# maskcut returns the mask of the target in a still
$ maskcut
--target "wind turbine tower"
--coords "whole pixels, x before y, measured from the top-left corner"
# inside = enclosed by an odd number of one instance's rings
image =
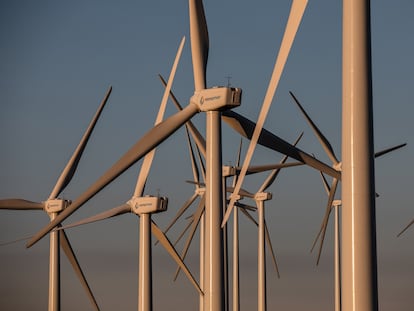
[[[342,109],[342,220],[342,306],[342,311],[373,310],[378,310],[377,268],[376,247],[375,198],[373,135],[371,55],[370,20],[370,0],[343,0],[343,20]]]

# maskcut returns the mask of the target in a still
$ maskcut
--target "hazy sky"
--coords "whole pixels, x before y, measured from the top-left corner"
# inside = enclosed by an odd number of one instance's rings
[[[186,43],[173,86],[177,98],[185,106],[193,92],[187,1],[0,1],[0,198],[23,198],[34,201],[46,200],[109,86],[113,85],[113,92],[86,149],[75,176],[62,195],[72,201],[97,179],[153,125],[164,90],[156,74],[168,75],[181,37],[186,35]],[[405,148],[376,160],[376,190],[381,196],[376,200],[380,310],[411,310],[414,303],[414,227],[398,240],[395,235],[414,217],[414,207],[411,199],[414,149],[411,139],[414,132],[412,97],[414,62],[413,17],[414,5],[411,0],[387,1],[372,1],[372,47],[375,151],[404,142],[409,143]],[[306,133],[299,146],[329,164],[329,160],[287,93],[293,91],[328,138],[339,157],[341,149],[341,1],[310,0],[266,122],[265,127],[284,139],[293,141],[302,130]],[[327,198],[318,173],[311,168],[301,167],[283,171],[271,188],[273,200],[267,203],[266,215],[282,278],[277,279],[269,260],[268,309],[288,309],[327,310],[333,308],[332,225],[328,231],[321,265],[315,266],[316,254],[310,254],[309,250],[322,219]],[[207,77],[208,86],[230,84],[243,89],[243,101],[237,111],[256,121],[273,67],[289,11],[290,1],[204,1],[209,30],[210,50]],[[135,310],[137,304],[138,218],[132,214],[66,231],[102,310]],[[0,310],[43,310],[47,309],[48,257],[48,238],[26,251],[23,242],[0,247]],[[194,190],[192,185],[185,183],[192,175],[184,132],[182,128],[158,148],[147,186],[147,194],[160,194],[169,197],[169,210],[153,218],[163,228]],[[161,246],[154,247],[154,310],[193,310],[197,308],[197,292],[183,276],[173,283],[174,264]],[[126,202],[133,195],[139,164],[134,166],[71,216],[67,223],[98,213]],[[256,247],[257,229],[249,222],[241,217],[242,310],[256,309]],[[34,233],[48,223],[48,216],[43,212],[0,210],[0,242],[8,241]],[[66,258],[62,254],[62,310],[89,310],[89,303]],[[239,138],[227,125],[223,124],[223,164],[235,163]],[[252,161],[253,165],[278,162],[282,156],[258,147]],[[266,178],[266,174],[247,179],[244,187],[254,192]],[[197,277],[197,242],[190,251],[188,263]],[[183,219],[169,235],[173,241],[187,223]],[[204,115],[200,114],[192,120],[205,132]],[[176,108],[169,102],[166,115],[174,114]],[[248,144],[244,141],[244,153]]]

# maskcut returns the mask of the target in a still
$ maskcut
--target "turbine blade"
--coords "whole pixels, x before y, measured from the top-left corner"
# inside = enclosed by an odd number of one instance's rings
[[[184,182],[191,184],[197,185],[198,186],[205,187],[205,183],[203,182],[197,182],[189,180],[187,180]]]
[[[286,163],[270,164],[264,165],[252,166],[248,167],[248,169],[245,175],[249,175],[262,172],[271,171],[278,171],[283,168],[286,168],[291,167],[304,165],[304,163],[302,162],[289,162],[291,163]],[[241,169],[237,168],[236,168],[240,173]]]
[[[240,189],[239,194],[243,197],[254,198],[255,195],[252,193],[244,189]],[[232,187],[228,186],[227,188],[226,186],[226,191],[232,193],[234,193],[234,187]]]
[[[178,244],[185,234],[190,228],[192,224],[194,221],[193,217],[191,217],[188,222],[187,224],[175,241],[173,245],[174,247]]]
[[[341,179],[341,175],[339,171],[336,170],[296,147],[293,146],[289,143],[263,128],[259,137],[258,143],[263,146],[272,150],[279,152],[318,170],[318,171],[322,171],[326,174],[336,178]],[[252,139],[254,130],[256,124],[252,121],[241,115],[231,110],[222,111],[222,119],[232,128],[241,135],[249,139]]]
[[[155,121],[155,125],[159,124],[163,120],[167,102],[172,85],[175,75],[178,64],[181,56],[185,41],[185,37],[183,37],[179,46],[170,74],[167,85],[165,89],[164,93],[157,116]],[[145,155],[138,178],[135,191],[133,196],[141,197],[143,194],[145,186],[153,160],[155,153],[155,148]]]
[[[91,303],[95,310],[99,310],[99,307],[94,296],[86,279],[77,259],[75,255],[68,239],[67,236],[63,230],[61,230],[59,234],[60,236],[60,245],[66,255],[80,281],[86,292]]]
[[[339,161],[335,155],[335,154],[331,145],[329,142],[316,125],[309,116],[302,106],[298,100],[292,92],[289,92],[294,101],[301,111],[310,126],[317,137],[323,148],[334,165],[338,165]]]
[[[194,125],[190,119],[188,122],[187,120],[186,126],[189,130],[200,151],[201,151],[204,157],[205,157],[206,153],[206,143],[204,138]],[[175,96],[171,90],[170,91],[170,96],[179,111],[183,109],[182,107]],[[159,75],[159,77],[165,88],[167,84],[161,75]]]
[[[187,276],[190,281],[198,291],[199,293],[203,295],[203,293],[200,287],[187,267],[172,245],[168,238],[166,236],[154,222],[152,220],[151,224],[151,228],[152,234],[156,237],[171,256],[181,268]]]
[[[328,200],[326,211],[322,226],[322,231],[321,235],[320,244],[317,261],[317,266],[319,263],[321,254],[323,246],[326,230],[329,219],[330,213],[332,209],[332,205],[334,198],[336,190],[338,184],[338,180],[334,178],[332,185]]]
[[[224,226],[228,219],[232,210],[245,176],[256,146],[271,104],[286,62],[298,28],[302,18],[307,2],[307,0],[294,0],[291,9],[289,17],[278,55],[276,61],[270,82],[263,103],[258,119],[258,121],[254,129],[253,135],[251,140],[249,146],[241,172],[237,181],[234,194],[231,198],[228,208],[223,218],[222,226]]]
[[[193,174],[194,179],[197,184],[199,181],[199,172],[198,167],[196,163],[194,152],[189,134],[188,128],[186,126],[186,135],[189,151],[191,163]]]
[[[381,151],[375,153],[374,156],[376,158],[384,155],[393,151],[401,148],[407,145],[407,143],[403,143],[403,144],[396,145],[396,146],[385,149]]]
[[[45,207],[43,203],[34,202],[22,199],[2,199],[4,200],[0,200],[0,209],[19,210],[41,210]]]
[[[280,274],[276,258],[271,240],[270,235],[266,221],[265,219],[265,233],[266,241],[270,250],[270,251],[272,258],[273,263],[277,274],[278,278],[280,278]]]
[[[18,238],[10,241],[0,242],[0,246],[3,246],[16,243],[19,242],[30,239],[33,235],[29,235],[27,236]]]
[[[271,252],[272,260],[274,264],[276,272],[278,276],[279,279],[280,277],[280,275],[278,266],[272,243],[271,242],[270,236],[268,228],[266,221],[265,222],[265,231],[266,241],[268,245]],[[258,224],[256,220],[243,208],[241,208],[241,210],[245,216],[257,226],[258,226]]]
[[[329,196],[330,191],[330,187],[326,178],[322,172],[319,172],[323,181],[324,187],[326,191],[326,192]]]
[[[254,218],[246,209],[242,208],[241,209],[242,213],[251,221],[257,226],[258,226],[258,223]]]
[[[263,192],[269,188],[273,183],[277,177],[280,171],[280,168],[275,167],[271,173],[259,189],[258,192]],[[281,161],[280,160],[280,165],[287,165],[285,163],[289,157],[285,155]],[[296,146],[298,142],[299,142],[303,135],[303,131],[298,137],[294,143],[293,146]],[[296,165],[299,165],[304,164],[300,162]]]
[[[199,149],[197,145],[197,152],[199,163],[201,167],[201,171],[203,179],[204,182],[206,179],[205,173],[206,171],[202,156],[200,148]]]
[[[236,167],[239,167],[240,165],[241,154],[242,146],[242,139],[241,137],[240,142],[237,154],[236,161]],[[238,173],[237,175],[236,173],[233,177],[232,182],[232,187],[234,188],[237,182]]]
[[[67,186],[71,180],[76,170],[81,157],[91,135],[93,130],[110,95],[113,88],[110,86],[105,96],[100,105],[80,142],[66,166],[62,172],[56,184],[49,197],[49,199],[55,199],[63,190]]]
[[[165,235],[167,233],[176,222],[182,215],[192,204],[198,196],[197,192],[196,194],[195,192],[184,204],[179,210],[174,218],[167,227],[164,231]]]
[[[95,222],[104,220],[113,217],[127,213],[131,212],[131,208],[128,204],[124,204],[122,205],[114,208],[98,214],[84,219],[71,224],[59,227],[55,230],[62,230],[71,228]]]
[[[245,204],[238,202],[236,202],[235,205],[236,206],[241,208],[244,209],[252,211],[256,211],[257,209],[257,207]]]
[[[401,236],[413,223],[414,225],[414,219],[397,235],[397,237]]]
[[[319,172],[322,178],[325,190],[326,190],[328,197],[328,202],[329,200],[329,196],[331,192],[331,188],[323,173],[321,172]],[[311,248],[311,252],[313,252],[314,247],[315,249],[316,244],[319,239],[320,235],[322,234],[323,228],[323,219],[321,225],[319,232],[315,238]],[[330,213],[333,207],[331,205],[331,210],[328,212]]]
[[[144,156],[151,150],[156,147],[173,133],[181,126],[198,112],[198,107],[190,103],[185,109],[170,117],[153,128],[145,135],[128,151],[102,176],[75,201],[67,208],[63,211],[51,222],[37,233],[26,245],[26,247],[30,247],[38,241],[54,228],[58,224],[62,222],[80,207],[136,162]]]
[[[191,49],[193,66],[194,80],[195,91],[199,91],[206,88],[206,70],[208,57],[209,47],[209,41],[207,25],[205,17],[203,5],[201,0],[189,0],[189,9],[190,29]]]
[[[236,160],[236,165],[237,167],[240,166],[241,155],[242,145],[242,139],[241,137],[240,142],[237,155]]]
[[[190,246],[196,230],[200,221],[202,215],[204,211],[205,205],[205,196],[203,195],[200,201],[196,211],[193,218],[192,224],[190,230],[190,232],[183,250],[181,257],[184,260],[187,254],[188,250]],[[175,274],[174,281],[176,280],[180,271],[180,267],[178,267]]]

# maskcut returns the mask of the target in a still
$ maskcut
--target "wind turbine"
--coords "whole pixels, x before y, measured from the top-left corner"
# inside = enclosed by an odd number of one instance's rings
[[[289,157],[285,156],[279,163],[280,167],[274,168],[255,194],[251,194],[243,191],[244,195],[253,199],[256,203],[258,215],[258,221],[256,222],[247,211],[242,209],[244,213],[248,217],[258,226],[258,310],[262,311],[267,310],[266,287],[266,241],[267,241],[271,250],[273,260],[277,274],[280,277],[272,245],[270,241],[270,237],[267,225],[265,219],[265,204],[264,202],[272,199],[272,194],[266,191],[273,183]],[[234,239],[233,244],[234,250],[233,255],[235,259],[233,263],[234,275],[233,287],[237,291],[233,293],[233,309],[238,310],[239,303],[238,290],[238,243],[238,210],[236,207],[233,211],[234,222],[233,220],[234,231],[233,235]],[[295,147],[304,133],[302,133],[293,144]],[[235,177],[233,180],[233,190],[237,181]],[[239,194],[235,203],[243,197]]]
[[[110,86],[104,98],[98,108],[80,142],[63,170],[47,200],[42,202],[34,202],[23,199],[6,199],[0,200],[0,209],[21,210],[42,210],[46,212],[52,221],[66,208],[72,204],[70,200],[59,198],[59,196],[72,179],[75,173],[81,157],[100,115],[104,108],[112,90]],[[50,236],[49,275],[49,289],[48,310],[53,311],[60,310],[60,254],[59,247],[61,247],[69,260],[88,296],[94,309],[100,310],[77,260],[67,236],[64,230],[57,232],[52,232]]]
[[[330,143],[320,130],[300,103],[296,96],[290,91],[290,94],[298,108],[299,108],[305,119],[321,144],[323,148],[333,163],[333,166],[339,169],[342,167],[342,162],[338,160]],[[313,244],[312,249],[313,249],[318,239],[320,238],[320,244],[317,262],[317,264],[319,263],[328,221],[329,220],[329,216],[335,204],[333,204],[336,190],[338,185],[338,180],[334,179],[331,187],[329,187],[327,182],[321,171],[324,182],[325,188],[329,188],[328,195],[328,200],[325,215],[322,224],[321,229],[318,234]],[[374,153],[374,158],[380,157],[393,151],[404,147],[407,143],[403,143]],[[336,203],[339,203],[335,201],[336,205],[342,205]]]
[[[328,194],[328,200],[325,214],[319,231],[312,246],[311,250],[312,252],[319,238],[320,239],[320,243],[317,261],[317,265],[319,264],[325,236],[330,214],[333,208],[335,211],[335,224],[334,228],[335,236],[334,255],[335,265],[335,310],[337,311],[341,310],[341,298],[340,294],[341,286],[340,265],[341,267],[340,258],[340,242],[339,221],[340,213],[339,209],[342,204],[342,200],[334,200],[338,182],[337,178],[333,180],[332,186],[331,188],[322,172],[320,172],[326,190]],[[295,95],[291,91],[290,93],[292,98],[324,149],[333,163],[334,167],[341,168],[342,164],[337,158],[330,143],[307,113]],[[380,157],[400,148],[404,147],[407,143],[403,143],[380,151],[374,154],[374,158]]]
[[[341,250],[340,243],[340,208],[342,204],[341,200],[337,199],[332,201],[331,209],[333,208],[335,212],[334,215],[334,281],[335,311],[341,311],[341,265],[340,254]],[[321,177],[322,177],[326,192],[329,196],[331,190],[329,185],[324,175],[321,172]],[[314,243],[311,252],[316,244],[317,238]]]
[[[265,240],[266,232],[268,236],[268,231],[265,219],[265,201],[272,199],[272,194],[266,191],[273,183],[277,177],[281,169],[275,169],[270,173],[268,177],[261,186],[254,196],[254,199],[257,205],[258,217],[258,224],[259,222],[258,231],[258,311],[267,311],[266,280],[266,249]],[[281,161],[281,164],[285,163],[289,156],[285,156]],[[294,145],[298,143],[302,136],[302,133],[295,142]]]
[[[73,227],[129,213],[133,213],[139,216],[139,271],[138,294],[138,311],[148,311],[152,310],[152,265],[151,230],[167,251],[184,271],[198,291],[203,294],[199,286],[188,269],[183,262],[168,239],[151,218],[151,214],[166,211],[168,201],[165,197],[151,196],[144,196],[144,190],[155,153],[155,148],[151,152],[146,155],[142,164],[137,181],[135,191],[131,199],[124,204],[99,214],[69,225],[62,228]],[[159,124],[162,121],[165,110],[168,97],[185,41],[184,37],[180,44],[160,106],[158,114],[156,118],[155,125]]]

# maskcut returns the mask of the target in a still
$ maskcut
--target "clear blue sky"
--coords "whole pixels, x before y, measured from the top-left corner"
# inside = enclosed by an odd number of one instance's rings
[[[179,42],[184,35],[187,40],[174,83],[173,89],[182,104],[186,104],[193,91],[187,1],[0,1],[0,198],[18,197],[36,201],[46,200],[60,173],[76,146],[109,85],[113,85],[113,92],[81,161],[77,172],[63,196],[73,200],[89,186],[153,125],[163,89],[157,77],[158,73],[168,76]],[[412,94],[414,63],[413,17],[414,5],[411,0],[387,1],[381,0],[372,2],[372,44],[375,151],[405,142],[409,145],[403,149],[376,160],[377,224],[380,310],[411,310],[413,305],[414,255],[414,227],[398,240],[395,236],[414,215],[414,207],[411,199],[414,149],[412,139],[414,132]],[[301,130],[306,133],[299,147],[325,161],[329,161],[289,96],[288,91],[293,91],[328,138],[340,157],[341,142],[341,1],[310,0],[266,123],[265,127],[286,140],[293,141]],[[324,213],[326,196],[317,171],[305,167],[283,171],[271,189],[275,197],[267,206],[267,217],[282,277],[278,281],[269,264],[268,308],[320,310],[333,308],[332,231],[330,227],[320,267],[315,267],[316,256],[308,252]],[[290,7],[290,1],[204,1],[210,37],[210,50],[207,77],[208,86],[225,85],[229,75],[231,85],[243,88],[243,102],[237,111],[255,121],[266,90]],[[68,235],[102,310],[135,310],[137,305],[138,218],[131,214],[107,221],[69,230]],[[29,250],[19,243],[0,247],[0,310],[45,310],[47,305],[48,240],[44,239]],[[169,211],[153,218],[164,227],[192,192],[193,188],[184,181],[192,178],[184,131],[180,130],[158,148],[147,189],[148,194],[161,194],[169,197]],[[166,253],[158,245],[154,250],[154,286],[156,310],[181,310],[184,300],[191,310],[197,308],[197,293],[182,276],[173,284],[174,265]],[[124,203],[133,193],[139,165],[135,165],[72,216],[68,223]],[[242,303],[246,311],[256,306],[256,228],[242,219]],[[0,241],[7,241],[36,232],[49,221],[44,212],[0,211]],[[62,255],[62,310],[88,310],[89,304],[66,259]],[[223,124],[223,163],[234,162],[239,139],[230,128]],[[258,164],[280,161],[280,155],[258,147],[252,162]],[[256,191],[266,175],[247,180],[246,188]],[[197,248],[195,244],[188,262],[192,269],[197,269]],[[193,120],[204,133],[204,115],[199,115]],[[175,108],[169,102],[167,114],[175,113]],[[180,232],[178,227],[171,235],[172,240]]]

